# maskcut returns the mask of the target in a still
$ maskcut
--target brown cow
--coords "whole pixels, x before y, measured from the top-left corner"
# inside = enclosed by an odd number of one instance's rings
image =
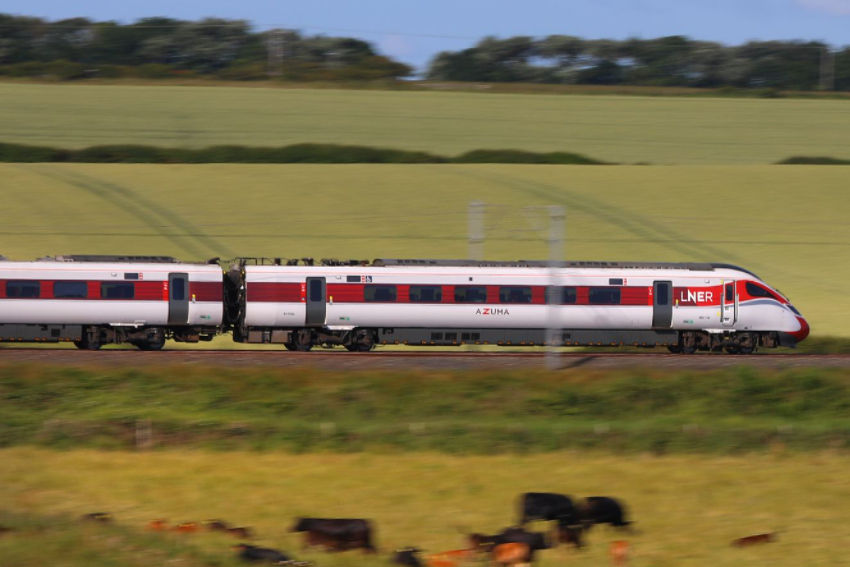
[[[174,526],[173,531],[180,533],[196,533],[199,529],[198,524],[194,522],[184,522]]]
[[[496,545],[493,549],[491,556],[493,563],[498,566],[507,567],[518,567],[531,564],[531,551],[528,545],[524,543],[514,542],[509,542]]]
[[[462,563],[473,560],[478,558],[478,550],[474,549],[459,549],[430,554],[425,557],[428,567],[456,567]]]
[[[611,543],[609,550],[609,554],[613,565],[617,567],[622,567],[626,565],[628,561],[629,549],[629,545],[627,541],[621,540],[616,540]]]

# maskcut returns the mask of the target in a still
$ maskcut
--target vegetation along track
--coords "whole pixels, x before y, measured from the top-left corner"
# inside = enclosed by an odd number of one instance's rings
[[[130,350],[107,350],[93,352],[64,349],[9,348],[0,350],[0,363],[46,363],[67,366],[79,365],[130,366],[173,365],[204,365],[249,367],[255,366],[296,367],[302,366],[336,370],[421,368],[430,369],[496,368],[500,369],[523,368],[543,368],[549,363],[544,352],[455,352],[437,351],[352,353],[340,351],[317,351],[305,353],[264,350],[176,350],[153,352]],[[719,354],[705,354],[686,356],[663,353],[569,353],[556,353],[552,360],[557,368],[565,369],[576,368],[612,369],[641,367],[680,370],[709,370],[742,366],[769,368],[815,367],[850,368],[850,355],[778,354],[733,355]]]

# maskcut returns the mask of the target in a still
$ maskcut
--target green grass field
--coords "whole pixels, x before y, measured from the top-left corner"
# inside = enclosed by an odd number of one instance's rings
[[[772,163],[798,154],[850,158],[846,134],[850,127],[849,100],[661,97],[440,92],[181,86],[47,85],[0,83],[0,124],[4,125],[0,141],[75,148],[101,144],[130,143],[179,147],[200,147],[218,144],[277,146],[306,142],[338,143],[428,151],[452,156],[474,149],[518,149],[544,152],[569,151],[611,162],[669,164],[737,164]]]
[[[258,544],[280,548],[322,566],[386,565],[389,553],[399,546],[415,545],[432,552],[463,547],[462,531],[494,532],[516,521],[515,496],[524,491],[557,491],[577,496],[610,495],[623,499],[639,532],[626,535],[601,526],[589,533],[587,550],[579,552],[563,547],[541,554],[541,567],[567,564],[577,566],[608,565],[607,548],[613,539],[628,539],[633,551],[630,565],[683,567],[771,565],[778,567],[846,564],[850,502],[847,478],[848,456],[826,453],[800,455],[783,452],[742,457],[645,456],[622,457],[570,452],[543,455],[453,456],[430,454],[291,454],[172,452],[136,453],[77,450],[58,452],[16,447],[0,451],[0,523],[17,529],[0,538],[0,555],[18,567],[49,564],[92,566],[162,564],[177,556],[182,565],[236,565],[228,548],[235,540],[211,533],[180,538],[175,534],[145,534],[145,524],[154,518],[166,518],[173,523],[218,518],[256,529]],[[287,532],[297,516],[366,517],[375,522],[380,553],[373,558],[354,552],[337,555],[300,551],[300,536]],[[729,546],[736,537],[778,530],[778,542],[742,550]],[[117,527],[80,526],[76,520],[81,514],[106,510],[114,515]]]
[[[848,308],[846,281],[850,280],[850,208],[846,196],[850,168],[841,166],[573,166],[473,165],[170,165],[1,164],[0,179],[16,198],[6,200],[0,252],[15,260],[71,253],[169,254],[187,260],[237,256],[369,258],[382,257],[467,258],[468,202],[478,199],[487,203],[485,257],[493,259],[548,259],[546,205],[560,205],[567,208],[565,258],[578,260],[683,261],[727,262],[747,267],[787,294],[809,320],[815,335],[850,336],[845,322]]]

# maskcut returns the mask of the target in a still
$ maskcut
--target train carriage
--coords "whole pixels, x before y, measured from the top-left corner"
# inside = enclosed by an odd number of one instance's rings
[[[59,256],[30,262],[0,261],[0,341],[73,342],[80,348],[97,349],[103,344],[127,342],[143,349],[160,349],[167,338],[192,342],[212,338],[223,323],[222,271],[218,265],[183,263],[168,257],[114,256]]]
[[[277,342],[296,350],[309,350],[314,344],[341,344],[352,350],[369,350],[376,344],[450,345],[465,344],[528,345],[665,345],[675,352],[725,349],[729,352],[751,352],[759,346],[793,345],[808,335],[808,324],[784,296],[747,270],[723,264],[571,262],[552,267],[542,262],[482,262],[426,260],[377,260],[371,263],[319,265],[265,265],[242,262],[231,270],[228,278],[240,288],[234,322],[234,340],[246,342]]]

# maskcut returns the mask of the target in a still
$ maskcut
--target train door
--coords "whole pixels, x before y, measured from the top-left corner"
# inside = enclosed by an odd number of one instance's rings
[[[308,326],[322,326],[325,324],[326,312],[326,281],[324,277],[308,277],[306,280],[306,319],[305,324]]]
[[[168,278],[168,300],[169,304],[168,315],[168,325],[184,325],[188,323],[189,315],[189,277],[187,273],[169,273]]]
[[[672,282],[668,281],[655,281],[653,284],[653,309],[652,328],[670,328],[672,324]]]
[[[737,320],[738,312],[738,298],[736,286],[734,281],[724,283],[724,290],[721,296],[721,321],[723,326],[730,327],[734,325]]]

